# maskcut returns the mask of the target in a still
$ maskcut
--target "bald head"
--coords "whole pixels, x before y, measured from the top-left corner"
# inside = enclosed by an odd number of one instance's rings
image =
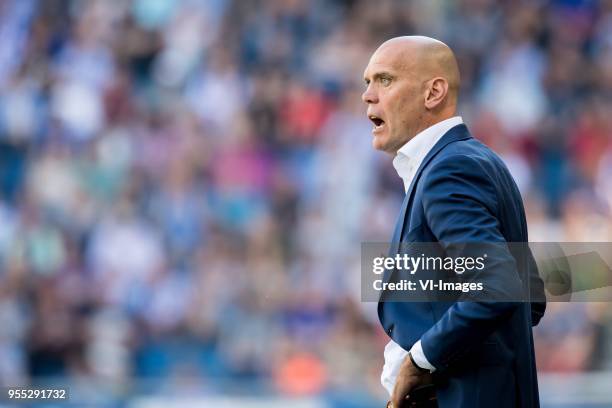
[[[444,43],[440,41],[429,37],[421,36],[399,36],[386,41],[375,51],[372,58],[388,58],[400,69],[406,70],[413,75],[419,80],[424,81],[430,80],[436,77],[444,78],[448,84],[448,89],[449,97],[456,104],[457,96],[460,83],[460,76],[457,62],[454,54],[450,48]]]
[[[432,125],[455,115],[460,79],[457,61],[451,49],[444,43],[432,38],[421,36],[403,36],[393,38],[383,43],[373,54],[364,73],[364,78],[368,86],[362,98],[368,105],[368,115],[374,123],[375,148],[393,153],[419,132]]]

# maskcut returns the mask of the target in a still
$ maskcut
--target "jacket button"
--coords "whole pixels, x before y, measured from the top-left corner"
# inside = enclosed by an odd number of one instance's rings
[[[392,328],[389,328],[387,331],[388,334],[391,334],[392,332]]]

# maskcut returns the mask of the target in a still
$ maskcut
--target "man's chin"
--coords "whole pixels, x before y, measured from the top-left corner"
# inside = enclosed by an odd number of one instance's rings
[[[374,135],[373,139],[372,140],[372,145],[374,149],[390,154],[395,155],[396,151],[395,153],[390,145],[389,140],[383,135]]]

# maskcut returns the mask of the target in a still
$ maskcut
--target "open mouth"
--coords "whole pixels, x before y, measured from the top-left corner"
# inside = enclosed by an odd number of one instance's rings
[[[373,122],[374,126],[374,130],[378,130],[379,129],[383,126],[385,122],[381,118],[377,116],[372,114],[373,115],[368,115],[368,118]]]

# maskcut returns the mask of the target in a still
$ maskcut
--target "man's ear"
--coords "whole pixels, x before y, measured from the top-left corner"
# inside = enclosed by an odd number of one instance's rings
[[[435,109],[440,106],[446,97],[448,93],[448,84],[447,80],[441,77],[436,77],[429,81],[425,94],[425,107],[429,110]]]

